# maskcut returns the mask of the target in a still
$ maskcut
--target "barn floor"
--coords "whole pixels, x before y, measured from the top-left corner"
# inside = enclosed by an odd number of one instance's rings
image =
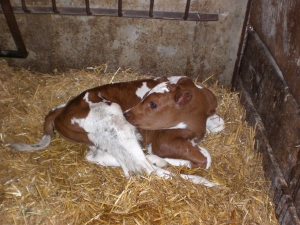
[[[119,70],[114,73],[107,73],[105,65],[94,68],[90,71],[71,71],[54,75],[33,73],[28,70],[10,68],[3,59],[0,63],[0,145],[0,224],[127,224],[178,224],[182,225],[189,224],[260,224],[265,225],[278,223],[275,217],[274,206],[269,191],[270,183],[265,179],[261,163],[261,156],[253,150],[254,128],[246,125],[244,108],[240,105],[238,95],[225,88],[220,88],[215,84],[209,85],[219,99],[218,114],[225,119],[226,129],[217,134],[208,134],[200,144],[212,154],[212,166],[209,170],[180,168],[169,168],[177,173],[197,174],[221,185],[217,188],[208,188],[190,183],[176,176],[171,180],[158,179],[156,176],[124,178],[121,168],[104,168],[85,161],[87,147],[66,141],[57,134],[56,137],[46,149],[38,152],[19,152],[9,149],[6,143],[11,140],[32,143],[37,142],[42,135],[43,119],[50,109],[65,102],[86,89],[107,83],[145,78],[130,70]]]

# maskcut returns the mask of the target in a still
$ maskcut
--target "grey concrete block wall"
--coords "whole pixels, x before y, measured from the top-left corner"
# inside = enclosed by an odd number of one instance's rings
[[[96,66],[104,63],[108,63],[108,69],[115,70],[119,67],[126,68],[130,67],[141,73],[157,76],[166,75],[179,75],[184,74],[196,79],[198,75],[200,81],[214,74],[214,78],[218,80],[220,84],[225,86],[230,84],[235,63],[243,23],[246,9],[247,0],[242,0],[223,1],[219,0],[205,1],[193,0],[191,4],[191,12],[214,13],[219,13],[219,21],[205,22],[149,19],[90,16],[80,16],[45,14],[15,14],[16,18],[29,54],[27,59],[10,59],[9,64],[44,72],[62,71],[71,68],[80,69],[90,66]],[[16,49],[8,28],[4,15],[0,14],[0,43],[1,49]],[[179,11],[184,12],[186,0],[176,1],[166,0],[164,1],[155,1],[154,11]],[[131,0],[123,0],[123,9],[147,10],[151,1]],[[91,1],[91,7],[117,8],[117,1]],[[57,1],[57,7],[84,7],[84,1],[73,0],[75,1]],[[50,6],[51,1],[26,1],[27,6]],[[12,6],[20,6],[20,1],[12,0]]]

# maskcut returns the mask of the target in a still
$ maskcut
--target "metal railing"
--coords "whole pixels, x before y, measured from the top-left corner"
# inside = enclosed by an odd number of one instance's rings
[[[91,8],[89,0],[85,0],[85,7],[57,7],[56,0],[51,0],[52,6],[27,6],[25,0],[21,0],[21,6],[12,6],[14,13],[23,13],[30,14],[28,13],[37,14],[52,14],[50,13],[65,15],[82,15],[105,16],[109,16],[131,18],[138,18],[159,19],[176,20],[199,21],[218,21],[218,14],[199,13],[195,12],[190,12],[190,6],[191,0],[186,0],[186,5],[185,9],[181,12],[161,11],[154,11],[155,2],[154,0],[150,0],[149,10],[125,10],[122,8],[123,2],[122,0],[117,0],[117,9],[112,9],[95,7]]]
[[[16,6],[12,7],[9,0],[0,0],[1,6],[0,13],[4,14],[9,28],[17,48],[17,50],[2,50],[0,47],[0,57],[22,58],[26,58],[28,54],[24,43],[17,23],[15,18],[14,13],[37,14],[50,14],[69,15],[108,16],[130,18],[160,19],[173,20],[200,21],[218,21],[218,14],[210,14],[204,13],[190,12],[190,4],[191,0],[187,0],[185,10],[182,12],[158,11],[154,11],[154,0],[150,0],[149,10],[123,10],[122,7],[123,0],[118,0],[117,9],[95,8],[91,8],[89,0],[85,0],[85,7],[57,7],[56,0],[51,0],[52,7],[32,6],[27,7],[25,0],[21,0],[21,6]]]
[[[2,50],[0,47],[0,57],[22,58],[26,58],[28,54],[24,43],[16,20],[9,0],[0,0],[0,3],[7,22],[9,28],[17,48],[17,50]]]

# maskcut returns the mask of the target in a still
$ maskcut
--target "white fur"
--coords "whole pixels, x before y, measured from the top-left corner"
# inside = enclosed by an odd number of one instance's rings
[[[56,109],[65,107],[66,105],[67,104],[62,104],[58,106],[57,106],[50,111],[52,111],[56,110]]]
[[[211,116],[207,119],[206,123],[206,127],[207,133],[211,133],[209,132],[216,133],[221,131],[225,128],[225,124],[223,119],[219,116],[215,114]]]
[[[197,184],[203,184],[204,186],[211,187],[218,186],[218,184],[214,183],[213,183],[202,177],[194,175],[189,175],[181,174],[180,176],[184,179],[185,179]]]
[[[96,146],[90,147],[90,151],[86,157],[87,160],[101,165],[110,166],[121,166],[126,177],[128,177],[131,172],[139,174],[143,172],[150,174],[153,172],[160,177],[172,179],[173,175],[172,173],[149,163],[144,154],[139,143],[140,135],[137,134],[135,128],[125,120],[121,109],[119,105],[115,103],[110,103],[110,104],[102,102],[98,103],[89,102],[88,93],[84,96],[84,100],[89,104],[90,111],[86,118],[73,118],[71,123],[76,123],[81,127],[88,132],[88,137]],[[180,174],[181,177],[197,184],[203,184],[210,187],[216,185],[199,176]]]
[[[44,135],[41,140],[37,143],[29,145],[24,143],[14,142],[10,142],[9,144],[10,148],[21,151],[39,150],[43,149],[44,148],[50,144],[51,140],[51,139],[50,135]]]
[[[168,158],[164,158],[165,161],[174,166],[188,166],[186,167],[191,168],[191,162],[188,160],[178,159]]]
[[[165,129],[186,129],[187,127],[187,125],[183,122],[180,123],[175,126],[168,128]]]
[[[206,169],[208,169],[211,165],[211,161],[212,161],[211,157],[209,153],[205,148],[198,146],[194,139],[190,140],[189,140],[193,146],[197,146],[198,147],[200,152],[205,156],[207,160],[207,164],[205,168]]]
[[[98,97],[102,99],[102,102],[106,102],[109,103],[109,101],[104,98],[101,93],[100,91],[97,95]],[[87,92],[85,96],[84,97],[85,101],[86,100],[88,99],[85,99],[87,94],[88,94]]]
[[[164,159],[156,155],[150,154],[148,155],[146,155],[146,157],[151,163],[152,164],[158,167],[162,168],[168,166],[169,166],[168,162]]]
[[[180,176],[184,179],[188,180],[196,184],[202,184],[208,187],[218,186],[218,184],[213,183],[204,178],[200,176],[192,175],[180,174]],[[157,176],[167,178],[172,178],[172,173],[169,172],[169,171],[156,167],[158,166],[153,166],[155,170]],[[183,161],[185,160],[180,160]]]
[[[86,156],[86,159],[91,162],[99,165],[111,167],[119,167],[120,165],[118,161],[111,155],[107,152],[94,150],[95,151],[90,150]]]
[[[167,84],[170,82],[164,82],[160,83],[150,90],[147,96],[148,96],[153,93],[162,93],[169,92],[169,90],[167,86]]]
[[[149,154],[152,154],[152,143],[150,143],[146,148]]]
[[[171,84],[177,84],[180,79],[186,77],[184,76],[170,76],[172,77],[168,77],[168,81],[169,80]]]
[[[211,160],[212,162],[211,157],[209,153],[205,148],[198,146],[198,148],[199,148],[201,153],[205,156],[207,160],[207,164],[205,169],[208,169],[211,165]]]
[[[195,139],[189,140],[192,145],[192,146],[196,146],[197,145],[196,141],[196,137]]]
[[[190,168],[191,168],[191,162],[188,160],[179,159],[167,158],[162,159],[164,160],[170,164],[174,166],[186,166]],[[205,169],[209,169],[209,168],[211,165],[211,157],[207,150],[199,146],[198,147],[200,152],[205,156],[207,160],[207,164],[205,168]],[[159,162],[162,164],[163,164],[163,162]],[[158,159],[155,160],[158,161]]]
[[[189,168],[191,168],[191,162],[188,160],[179,159],[167,158],[162,158],[158,156],[154,155],[148,150],[149,154],[150,155],[146,155],[147,159],[153,164],[159,167],[164,167],[168,165],[169,164],[175,166],[186,166]],[[207,164],[205,168],[205,169],[209,169],[209,168],[211,165],[211,161],[212,161],[211,157],[209,153],[205,148],[198,146],[193,142],[193,146],[197,146],[198,147],[200,152],[205,156],[207,160]]]
[[[168,84],[177,84],[180,79],[184,77],[185,76],[172,76],[167,78],[168,80],[167,82],[163,82],[157,85],[152,89],[150,91],[147,96],[153,93],[162,93],[169,92],[169,89],[167,87]]]
[[[147,85],[147,82],[143,82],[142,86],[137,89],[136,94],[141,100],[147,92],[151,90],[150,89]]]
[[[203,87],[199,85],[196,85],[197,88],[202,89],[203,89]]]
[[[201,176],[193,175],[180,174],[180,175],[183,179],[188,180],[193,183],[196,184],[202,184],[208,187],[218,186],[218,184],[214,183],[213,183],[202,177]],[[153,165],[153,169],[154,169],[156,175],[160,177],[166,178],[167,179],[171,179],[173,178],[173,174],[170,172],[166,170],[165,170]]]
[[[88,137],[95,146],[91,147],[91,151],[93,151],[96,157],[93,160],[97,160],[98,151],[107,152],[119,163],[123,170],[126,177],[130,176],[129,172],[138,173],[142,173],[143,169],[147,173],[151,173],[153,170],[146,159],[138,141],[140,137],[136,132],[135,127],[128,123],[124,117],[121,109],[119,105],[115,103],[111,103],[109,104],[104,102],[94,103],[90,102],[88,98],[88,91],[83,99],[90,105],[90,111],[86,118],[74,118],[70,121],[74,124],[75,122],[88,133]],[[88,159],[92,160],[91,157],[88,155]],[[98,160],[99,165],[103,163]],[[107,165],[110,165],[109,161]]]

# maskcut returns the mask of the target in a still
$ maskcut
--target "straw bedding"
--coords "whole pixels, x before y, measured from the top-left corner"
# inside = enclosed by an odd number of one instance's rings
[[[195,185],[176,176],[171,180],[160,179],[152,175],[125,179],[121,168],[107,168],[98,166],[85,161],[85,155],[88,150],[86,146],[69,142],[58,135],[45,150],[34,152],[18,152],[7,148],[7,141],[20,141],[34,144],[42,135],[44,117],[51,108],[63,103],[86,89],[111,82],[126,81],[144,78],[133,71],[120,69],[114,73],[107,73],[105,65],[94,68],[90,71],[71,71],[53,75],[33,73],[27,70],[8,67],[5,61],[0,61],[0,119],[1,123],[0,138],[1,149],[0,154],[0,224],[129,224],[209,224],[278,224],[274,214],[274,206],[269,191],[269,183],[264,177],[260,157],[253,149],[254,128],[248,126],[244,119],[244,110],[239,103],[238,93],[231,93],[228,89],[219,87],[215,84],[210,86],[219,99],[218,114],[226,121],[226,129],[217,134],[207,134],[200,144],[212,154],[212,165],[209,170],[180,168],[168,168],[177,173],[197,174],[221,185],[217,188],[209,188],[199,185]]]

